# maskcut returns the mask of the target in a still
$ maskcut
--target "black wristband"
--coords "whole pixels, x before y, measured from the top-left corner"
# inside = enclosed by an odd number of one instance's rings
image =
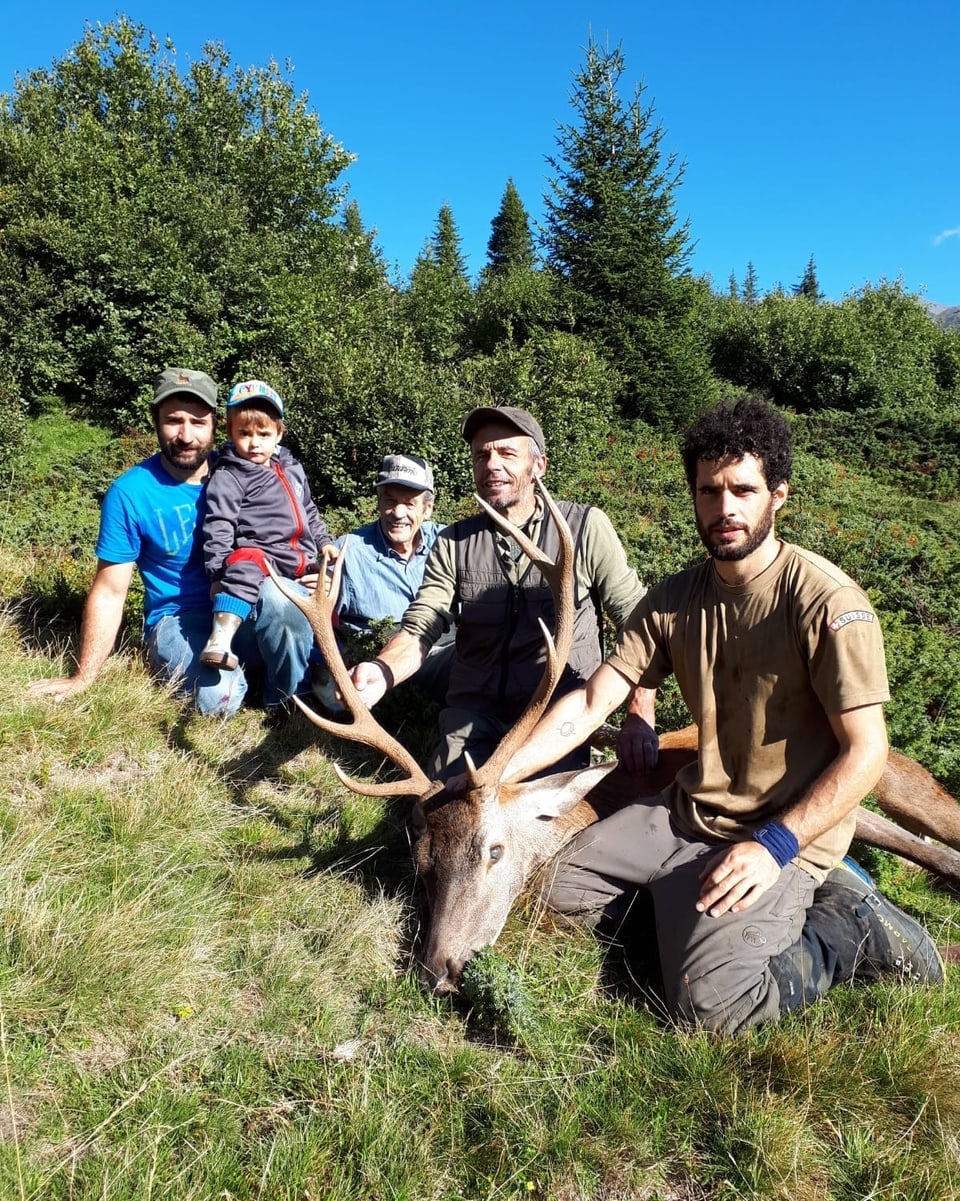
[[[392,669],[381,659],[376,657],[371,661],[379,666],[382,672],[387,690],[391,690],[394,686],[395,679]]]

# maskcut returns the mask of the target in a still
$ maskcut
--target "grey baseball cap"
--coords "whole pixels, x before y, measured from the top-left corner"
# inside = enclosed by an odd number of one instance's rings
[[[462,424],[462,437],[467,443],[471,442],[478,429],[486,424],[495,423],[507,424],[515,427],[520,433],[525,434],[533,439],[541,453],[545,453],[546,448],[544,435],[541,427],[532,414],[518,408],[507,406],[476,407],[468,413]]]
[[[434,492],[434,479],[431,465],[424,459],[415,455],[398,454],[385,456],[381,463],[376,482],[377,488],[390,484],[396,484],[422,491]]]
[[[154,395],[151,405],[155,406],[169,397],[178,394],[190,395],[204,403],[213,410],[217,410],[218,396],[217,386],[209,375],[204,372],[180,368],[168,368],[159,373],[154,382]]]

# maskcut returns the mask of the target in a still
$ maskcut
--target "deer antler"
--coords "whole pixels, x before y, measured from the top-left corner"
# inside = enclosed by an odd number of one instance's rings
[[[403,780],[378,783],[359,781],[348,775],[335,763],[334,770],[343,784],[361,795],[376,796],[418,795],[422,798],[440,787],[425,774],[413,756],[378,723],[360,697],[345,664],[333,630],[333,615],[349,539],[348,535],[336,561],[332,578],[328,580],[323,572],[312,595],[306,598],[290,589],[269,564],[270,574],[280,591],[303,613],[310,625],[317,644],[352,718],[348,724],[330,720],[316,713],[298,695],[292,698],[312,723],[325,732],[372,747],[390,759],[407,774]]]
[[[478,496],[476,498],[498,528],[516,541],[525,555],[537,566],[550,586],[555,602],[555,631],[552,635],[541,618],[540,623],[546,646],[546,662],[540,682],[525,711],[503,738],[488,760],[477,770],[468,758],[468,787],[473,788],[498,784],[513,754],[527,737],[547,707],[567,661],[573,637],[574,606],[573,601],[573,571],[574,549],[569,526],[541,480],[537,480],[537,486],[558,531],[561,546],[555,563],[518,528],[514,526]]]

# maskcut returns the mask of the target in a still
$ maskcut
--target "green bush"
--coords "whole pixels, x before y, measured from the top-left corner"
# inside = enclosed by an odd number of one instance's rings
[[[0,453],[0,470],[6,470],[23,448],[26,437],[26,405],[21,397],[18,383],[12,370],[0,358],[0,422],[4,431]]]
[[[887,409],[860,409],[852,421],[849,413],[832,410],[798,416],[793,424],[797,446],[823,459],[842,463],[847,470],[862,470],[902,487],[905,492],[941,500],[960,497],[960,407],[952,406],[937,411],[917,410],[894,412]]]

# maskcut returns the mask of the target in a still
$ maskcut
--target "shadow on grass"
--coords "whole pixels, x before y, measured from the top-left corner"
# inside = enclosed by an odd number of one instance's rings
[[[379,750],[322,731],[295,708],[270,725],[264,717],[264,737],[255,745],[225,762],[213,762],[197,745],[191,733],[192,714],[184,713],[170,732],[170,744],[191,755],[205,757],[210,768],[228,787],[236,807],[272,822],[284,835],[283,846],[256,849],[252,854],[265,861],[303,861],[303,879],[333,872],[355,882],[371,900],[381,896],[400,898],[411,912],[409,923],[405,921],[401,956],[407,965],[414,963],[423,916],[412,858],[412,837],[409,821],[416,798],[412,795],[380,798],[381,812],[373,827],[358,837],[345,822],[336,821],[343,808],[343,800],[318,792],[316,810],[292,812],[282,804],[285,766],[308,750],[318,749],[328,761],[336,761],[346,774],[363,780],[380,781],[403,778]],[[421,761],[434,749],[438,707],[413,688],[387,696],[375,715],[384,728]],[[282,796],[276,803],[264,798],[260,785],[268,781]],[[255,679],[248,697],[255,708],[259,702]]]
[[[24,584],[20,597],[14,601],[8,601],[3,604],[3,613],[15,629],[25,651],[55,658],[65,652],[74,653],[77,645],[85,595],[73,598],[73,602],[66,604],[59,598],[52,598],[46,591],[34,585],[29,580]]]

